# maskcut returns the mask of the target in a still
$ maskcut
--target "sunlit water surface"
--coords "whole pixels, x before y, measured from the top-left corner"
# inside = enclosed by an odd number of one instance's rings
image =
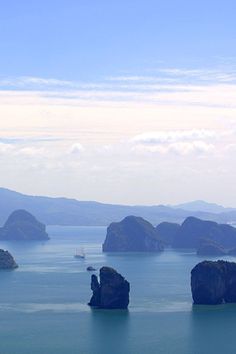
[[[100,227],[54,227],[47,227],[51,238],[49,242],[17,243],[0,243],[0,247],[10,250],[20,266],[16,271],[0,271],[0,354],[156,354],[210,354],[235,353],[236,341],[236,305],[208,306],[192,306],[190,287],[190,272],[194,265],[203,259],[191,252],[167,250],[160,254],[102,254],[101,245],[105,237],[106,228]],[[130,304],[129,311],[114,311],[92,310],[86,305],[91,296],[90,283],[90,273],[85,270],[88,265],[98,268],[104,265],[112,266],[127,278],[131,284]],[[83,246],[86,251],[86,260],[78,260],[73,257],[76,248]]]

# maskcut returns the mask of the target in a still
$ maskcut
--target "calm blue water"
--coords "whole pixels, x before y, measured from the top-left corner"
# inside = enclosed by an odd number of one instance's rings
[[[236,305],[229,305],[212,307],[204,306],[193,307],[190,290],[190,271],[195,264],[202,260],[192,252],[167,250],[161,254],[123,254],[109,255],[101,253],[101,244],[104,240],[106,229],[102,227],[47,227],[52,240],[44,243],[0,243],[0,247],[12,252],[20,267],[15,271],[0,271],[0,354],[151,354],[210,354],[235,353],[236,341]],[[104,265],[112,266],[124,275],[131,284],[131,299],[129,311],[93,311],[86,304],[91,297],[90,284],[90,274],[85,270],[89,264],[98,268]],[[73,258],[76,247],[84,246],[86,254],[86,260],[77,260]]]

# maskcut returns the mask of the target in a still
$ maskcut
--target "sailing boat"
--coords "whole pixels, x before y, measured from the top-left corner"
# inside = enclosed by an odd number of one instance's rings
[[[85,258],[85,254],[83,248],[79,249],[76,249],[76,252],[74,256],[75,258],[84,259]]]

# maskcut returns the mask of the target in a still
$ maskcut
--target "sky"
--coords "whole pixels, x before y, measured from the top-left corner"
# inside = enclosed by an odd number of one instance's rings
[[[122,204],[175,204],[198,199],[219,203],[228,206],[236,206],[236,52],[235,1],[139,0],[43,0],[39,2],[28,0],[0,0],[0,164],[1,168],[0,186],[33,195],[63,196],[72,198]]]

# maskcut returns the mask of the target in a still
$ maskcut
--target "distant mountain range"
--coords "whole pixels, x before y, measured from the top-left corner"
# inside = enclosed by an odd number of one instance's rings
[[[225,208],[221,206],[200,201],[191,202],[175,206],[156,205],[152,206],[134,206],[107,204],[91,201],[79,201],[75,199],[34,196],[25,195],[20,193],[3,188],[0,188],[0,224],[2,225],[6,220],[10,213],[17,209],[24,209],[30,212],[39,220],[47,225],[82,225],[87,226],[91,225],[98,226],[102,225],[106,226],[115,221],[119,221],[129,215],[140,216],[155,225],[165,221],[181,223],[187,216],[194,216],[202,219],[215,221],[223,223],[228,222],[236,222],[236,209],[232,208]]]
[[[236,208],[227,208],[217,204],[213,203],[209,203],[201,200],[196,200],[198,201],[194,201],[177,205],[173,206],[174,208],[187,210],[190,211],[199,211],[211,213],[221,213],[235,211],[236,209]]]

